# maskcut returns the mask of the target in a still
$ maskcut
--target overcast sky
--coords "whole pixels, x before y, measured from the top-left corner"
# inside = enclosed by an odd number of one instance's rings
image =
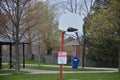
[[[59,17],[60,19],[62,15],[64,15],[64,17],[62,17],[64,19],[61,19],[65,22],[62,22],[62,26],[64,23],[67,23],[68,26],[76,28],[78,29],[79,36],[83,34],[83,28],[84,20],[83,22],[84,17],[88,14],[87,13],[85,5],[84,0],[77,0],[78,4],[77,14],[79,14],[79,16],[75,19],[76,18],[71,15],[70,14],[69,16],[69,11],[64,9],[62,6],[63,5],[58,6],[60,13]],[[91,0],[86,0],[88,2],[86,2],[88,7],[88,11],[89,9],[91,4]],[[67,1],[65,0],[52,0],[58,3],[61,3],[63,1]],[[66,29],[66,25],[61,27],[63,28],[61,29]],[[68,33],[66,34],[70,34],[74,35],[74,33]],[[67,13],[68,15],[68,17],[66,14],[66,17],[64,14]],[[59,28],[61,25],[61,20],[60,23]],[[68,25],[68,21],[70,24]],[[79,23],[78,21],[79,19]],[[73,6],[74,8],[74,5]],[[72,19],[74,20],[71,20]]]
[[[77,18],[76,19],[73,17],[71,15],[71,18],[69,14],[68,17],[66,15],[64,19],[63,17],[64,22],[62,24],[66,21],[67,21],[67,25],[69,21],[70,22],[69,26],[71,27],[74,26],[76,29],[75,25],[76,26],[80,25],[78,29],[80,31],[78,31],[80,36],[81,34],[82,36],[83,30],[82,31],[83,27],[83,22],[84,24],[83,20],[84,18],[87,14],[86,8],[85,5],[84,0],[77,0],[78,7],[77,10],[77,14],[79,14],[79,17],[78,15],[79,19]],[[67,0],[49,0],[51,4],[55,4],[58,10],[59,14],[59,16],[57,17],[61,18],[61,16],[67,13],[68,15],[70,12],[68,10],[63,7],[63,3],[65,6],[70,6],[68,5],[67,5],[65,1],[69,1]],[[87,6],[88,6],[88,10],[89,10],[91,2],[91,0],[86,0]],[[73,33],[66,33],[69,34],[75,34]],[[78,24],[78,20],[81,20],[79,22]],[[63,27],[61,28],[67,28],[65,27],[61,26]],[[76,23],[77,24],[72,24],[72,23]],[[73,6],[74,8],[74,4],[73,2]],[[73,20],[70,19],[74,18],[73,19]],[[47,0],[43,0],[45,1]],[[70,26],[71,24],[72,26]],[[74,22],[71,22],[72,21]]]

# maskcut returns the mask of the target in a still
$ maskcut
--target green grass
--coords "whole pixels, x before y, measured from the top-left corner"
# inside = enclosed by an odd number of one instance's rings
[[[39,62],[31,60],[25,60],[25,63],[28,64],[38,64]],[[2,63],[7,63],[8,65],[9,61],[5,61]],[[21,59],[20,63],[23,64],[23,61]]]
[[[14,73],[16,71],[12,70],[0,70],[0,74],[5,74]]]
[[[27,60],[26,59],[25,64],[40,64],[38,63],[40,62],[31,60]],[[41,64],[47,65],[51,65],[51,63],[42,63],[44,62],[40,63]],[[24,61],[21,61],[21,65],[23,62]]]
[[[27,70],[28,69],[32,69],[45,70],[50,70],[59,71],[59,64],[58,67],[52,67],[48,65],[46,66],[38,66],[40,65],[36,66],[30,66],[26,65]],[[71,67],[63,67],[63,71],[103,71],[105,70],[93,69],[79,69],[81,68],[76,69],[72,69],[72,65]],[[7,64],[2,64],[2,68],[5,69],[9,69],[9,65]],[[36,63],[32,61],[28,61],[28,63],[33,63],[33,65]],[[23,68],[22,64],[21,66],[21,70]],[[16,66],[12,67],[15,68],[15,67]]]
[[[7,64],[2,64],[2,69],[9,69],[9,65]]]
[[[28,64],[38,64],[39,62],[31,60],[26,60],[25,63]],[[22,61],[21,62],[22,64]]]
[[[20,72],[20,74],[16,74],[14,70],[0,70],[0,74],[11,74],[9,75],[0,75],[0,80],[59,80],[59,74],[28,74],[28,72]],[[120,73],[116,72],[117,73],[79,73],[69,74],[71,73],[67,74],[63,74],[63,80],[120,80]],[[48,70],[57,70],[58,72],[59,68],[59,67],[42,66],[41,66],[26,66],[26,68],[33,69]],[[97,71],[99,70],[84,69],[77,69],[67,68],[63,68],[63,71]],[[38,64],[38,62],[30,61],[26,61],[27,64]],[[3,66],[1,66],[5,69],[8,69],[9,68],[8,64],[3,64]],[[22,69],[22,66],[21,67]]]
[[[59,71],[59,67],[55,67],[45,66],[26,66],[26,69],[32,69],[45,70],[50,70]],[[81,68],[76,69],[68,68],[64,67],[63,70],[64,71],[102,71],[104,70],[91,69],[79,69]],[[9,67],[10,66],[6,65],[1,66],[4,68],[2,69],[9,69]],[[21,64],[21,70],[23,66]]]
[[[15,70],[0,70],[0,74],[13,74],[11,75],[16,74],[17,74]],[[30,72],[27,72],[21,71],[20,74],[25,74]]]
[[[0,80],[59,80],[59,74],[27,74],[26,72],[22,72],[19,74],[17,74],[13,71],[4,71],[6,72],[13,73],[10,75],[3,75],[5,76],[0,75]],[[63,80],[120,80],[120,73],[97,73],[89,74],[85,73],[87,74],[63,74]],[[1,70],[0,72],[1,74]]]

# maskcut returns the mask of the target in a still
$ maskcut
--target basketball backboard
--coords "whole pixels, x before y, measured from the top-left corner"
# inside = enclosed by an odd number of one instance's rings
[[[59,18],[59,29],[63,31],[67,31],[67,29],[71,27],[72,28],[73,28],[77,29],[81,31],[80,29],[81,29],[83,24],[81,23],[83,22],[81,17],[77,14],[73,13],[68,13],[61,15]]]

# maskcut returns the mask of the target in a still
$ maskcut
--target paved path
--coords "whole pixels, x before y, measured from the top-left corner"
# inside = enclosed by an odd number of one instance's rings
[[[105,70],[109,70],[118,71],[118,69],[116,68],[106,68],[94,67],[83,67],[86,69],[92,69]],[[58,65],[40,65],[40,66],[51,67],[61,67]],[[39,66],[38,64],[25,64],[28,66]],[[64,66],[63,64],[63,68],[64,67],[72,68],[72,66]],[[80,68],[82,67],[77,67]]]
[[[118,69],[114,68],[101,68],[89,67],[85,67],[85,69],[98,69],[98,71],[63,71],[63,73],[107,73],[118,72]],[[26,71],[31,73],[28,74],[55,74],[60,72],[58,71],[48,70],[44,70],[30,69],[21,69],[21,71]],[[41,65],[39,66],[53,67],[59,67],[59,65]],[[25,64],[28,66],[38,66],[38,64]],[[67,67],[71,68],[71,66],[64,66],[62,67]],[[11,75],[9,74],[0,74],[1,75]],[[79,66],[79,68],[80,68],[80,67]],[[102,72],[102,70],[103,70],[103,71]]]
[[[85,67],[85,69],[93,69],[104,70],[102,71],[63,71],[63,73],[107,73],[116,72],[119,70],[115,68],[101,68],[89,67]],[[29,69],[22,69],[22,71],[27,71],[31,73],[29,74],[54,74],[59,73],[59,71],[47,70],[43,70]],[[40,66],[51,67],[59,67],[59,65],[42,65]],[[29,66],[37,66],[39,65],[27,64]],[[62,67],[67,67],[71,68],[71,66],[64,66]],[[79,66],[79,68],[80,68],[80,67]]]
[[[59,71],[47,70],[43,70],[29,69],[20,69],[23,71],[31,72],[28,74],[54,74],[59,73]],[[63,71],[63,73],[109,73],[116,72],[118,71]]]

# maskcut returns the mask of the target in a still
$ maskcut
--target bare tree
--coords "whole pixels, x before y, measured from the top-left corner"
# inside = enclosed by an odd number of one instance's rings
[[[24,19],[26,16],[26,12],[27,14],[26,8],[28,8],[30,3],[31,3],[31,0],[2,0],[0,3],[0,9],[5,15],[8,19],[9,21],[8,20],[7,24],[3,24],[4,29],[6,30],[6,34],[10,37],[12,38],[15,43],[14,45],[15,47],[15,53],[16,57],[15,55],[16,61],[16,73],[19,73],[20,71],[20,46],[19,48],[21,37],[22,39],[23,33],[22,36],[20,30],[24,27],[22,27],[24,23]],[[27,30],[27,28],[23,31],[23,32]]]

